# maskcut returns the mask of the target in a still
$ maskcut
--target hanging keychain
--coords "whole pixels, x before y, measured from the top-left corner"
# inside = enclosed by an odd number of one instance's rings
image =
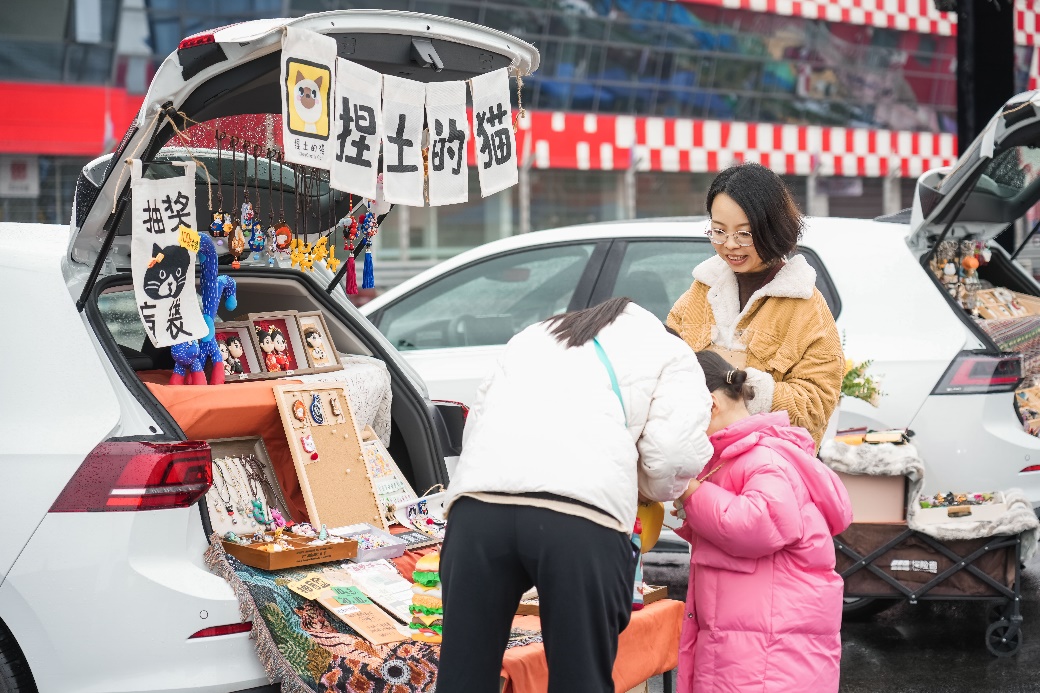
[[[260,213],[260,197],[258,188],[259,166],[259,161],[258,157],[259,145],[253,145],[252,148],[254,168],[254,193],[256,201],[255,205],[250,205],[250,219],[248,229],[250,233],[248,244],[250,249],[253,253],[253,260],[260,260],[260,253],[264,248],[264,241],[263,226],[259,219]],[[247,189],[248,194],[248,178],[247,180]]]
[[[240,258],[246,247],[246,242],[241,227],[240,223],[233,223],[233,229],[231,237],[229,241],[229,249],[233,257],[232,269],[240,269]],[[232,136],[230,141],[232,149],[233,159],[233,198],[234,204],[233,209],[237,209],[238,205],[237,182],[237,138]],[[226,230],[230,222],[224,225]]]
[[[355,242],[357,238],[359,225],[357,220],[353,215],[354,203],[352,194],[349,199],[348,220],[344,228],[344,248],[347,252],[347,268],[345,282],[345,291],[347,295],[358,295],[358,288],[356,274],[356,263],[354,255]]]
[[[217,212],[213,214],[213,220],[210,227],[210,232],[212,236],[217,237],[217,246],[223,246],[223,238],[227,235],[225,231],[225,215],[223,209],[223,198],[222,191],[223,187],[222,170],[222,152],[221,150],[222,140],[227,137],[226,133],[222,133],[219,128],[214,131],[214,137],[216,145],[217,159],[217,191],[218,208]]]
[[[280,199],[280,214],[278,223],[275,227],[274,245],[278,251],[285,252],[289,250],[293,237],[293,233],[285,218],[284,185],[285,166],[284,159],[284,151],[279,151],[277,158],[279,165]]]
[[[272,173],[273,165],[272,151],[269,147],[266,151],[267,155],[268,181],[269,224],[265,234],[265,249],[269,266],[275,266],[275,241],[276,235],[274,221],[274,208],[273,185]]]
[[[365,245],[365,255],[363,277],[361,288],[369,289],[374,288],[374,265],[372,251],[372,239],[378,232],[378,228],[375,214],[369,211],[365,216],[362,226],[362,241]]]

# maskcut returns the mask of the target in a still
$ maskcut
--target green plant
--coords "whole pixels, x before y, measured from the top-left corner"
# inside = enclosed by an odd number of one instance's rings
[[[846,371],[842,381],[841,392],[842,396],[857,398],[877,407],[880,399],[885,393],[879,388],[879,380],[868,374],[868,370],[873,361],[867,360],[858,363],[846,358]]]

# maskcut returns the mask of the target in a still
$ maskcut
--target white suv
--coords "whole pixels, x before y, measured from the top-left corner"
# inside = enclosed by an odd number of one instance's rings
[[[203,497],[211,480],[210,451],[206,443],[185,441],[184,432],[134,372],[171,365],[168,350],[151,350],[133,306],[129,266],[129,175],[118,175],[127,156],[152,162],[175,134],[168,121],[154,116],[168,107],[201,122],[243,114],[281,113],[278,83],[281,29],[289,24],[337,37],[341,56],[418,80],[464,79],[510,64],[527,73],[537,67],[537,51],[511,36],[455,20],[413,14],[376,11],[338,11],[296,19],[248,22],[187,39],[156,73],[138,119],[114,155],[89,164],[78,181],[72,227],[0,223],[0,361],[7,365],[0,373],[0,603],[0,691],[126,692],[133,691],[274,691],[260,665],[231,587],[203,565],[210,521]],[[339,351],[382,358],[391,373],[393,393],[390,452],[418,490],[447,482],[444,457],[457,453],[458,427],[451,431],[417,376],[373,326],[352,307],[338,282],[323,266],[312,273],[246,262],[236,273],[239,311],[322,310]],[[439,51],[443,70],[418,64],[410,58],[416,40]],[[346,211],[327,189],[315,193],[324,213]],[[206,184],[197,187],[198,218],[206,218]],[[230,167],[225,163],[225,199],[231,199]]]

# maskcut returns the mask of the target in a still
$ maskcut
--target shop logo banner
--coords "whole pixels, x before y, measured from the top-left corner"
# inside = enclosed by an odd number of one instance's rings
[[[496,70],[470,79],[473,104],[473,129],[475,140],[477,165],[482,196],[487,197],[518,183],[518,169],[515,138],[512,125],[509,83],[507,67]]]
[[[203,316],[195,290],[195,272],[198,234],[193,231],[197,226],[195,200],[195,178],[196,164],[192,162],[170,162],[175,166],[183,167],[185,175],[156,180],[142,178],[142,161],[133,159],[131,182],[132,204],[131,272],[138,311],[150,341],[157,348],[204,338],[208,333],[208,326]]]
[[[383,183],[386,202],[421,207],[425,205],[424,188],[424,168],[421,150],[426,94],[426,84],[384,74],[383,81],[383,154],[384,167]]]
[[[330,140],[332,105],[334,97],[333,72],[337,55],[336,39],[318,33],[287,26],[283,40],[282,49],[281,81],[283,134],[286,161],[328,169],[332,152]]]
[[[428,182],[429,206],[467,202],[468,198],[468,181],[467,142],[469,138],[466,108],[466,86],[464,82],[429,83],[426,88],[426,120],[429,133]]]
[[[336,71],[335,138],[333,145],[336,155],[331,163],[330,184],[333,188],[365,198],[376,199],[378,167],[382,125],[382,73],[338,57]]]

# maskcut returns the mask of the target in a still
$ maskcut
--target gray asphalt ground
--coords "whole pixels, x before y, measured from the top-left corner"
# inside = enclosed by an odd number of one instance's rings
[[[865,621],[842,624],[841,693],[1023,693],[1040,691],[1040,559],[1039,555],[1030,562],[1023,574],[1023,627],[1021,648],[1016,657],[998,659],[989,654],[984,643],[987,620],[985,603],[944,601],[911,604],[903,602]],[[672,565],[645,565],[647,583],[669,585],[670,597],[684,599],[688,572],[687,557],[677,553],[671,560]],[[650,681],[650,693],[664,693],[661,676]]]

